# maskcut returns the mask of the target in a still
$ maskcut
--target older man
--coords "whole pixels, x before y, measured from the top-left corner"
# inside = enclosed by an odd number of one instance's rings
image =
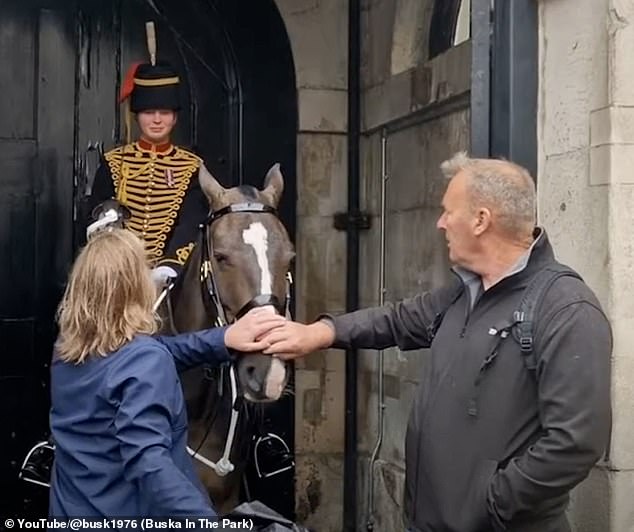
[[[406,471],[405,516],[409,530],[419,532],[487,532],[494,530],[533,532],[564,532],[570,530],[565,514],[570,490],[584,479],[607,448],[611,424],[610,389],[610,358],[612,346],[610,326],[594,293],[580,278],[570,275],[557,277],[544,292],[532,323],[534,365],[527,364],[527,348],[516,340],[520,317],[516,312],[531,281],[542,272],[560,269],[544,229],[535,228],[536,198],[534,182],[526,170],[507,161],[468,158],[464,153],[442,164],[443,173],[450,179],[437,227],[445,232],[454,279],[450,284],[401,302],[323,319],[309,325],[290,322],[269,335],[270,353],[288,353],[288,358],[328,347],[384,348],[396,345],[404,350],[431,347],[431,360],[412,410],[406,437]]]

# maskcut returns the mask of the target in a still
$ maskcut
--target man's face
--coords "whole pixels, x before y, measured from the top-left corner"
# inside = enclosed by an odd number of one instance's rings
[[[137,113],[137,119],[141,132],[141,137],[145,140],[155,144],[160,144],[168,142],[172,131],[177,121],[177,116],[175,112],[171,110],[148,110]]]
[[[437,228],[445,231],[446,238],[449,251],[449,259],[451,263],[468,269],[478,248],[477,231],[477,217],[470,204],[467,187],[468,175],[462,170],[451,179],[442,201],[443,212],[437,222]]]

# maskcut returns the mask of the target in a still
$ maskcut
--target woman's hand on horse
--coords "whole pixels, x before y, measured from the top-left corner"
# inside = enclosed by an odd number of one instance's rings
[[[232,349],[244,352],[261,351],[269,346],[269,342],[264,338],[269,332],[282,325],[287,321],[284,317],[270,311],[270,309],[262,307],[252,309],[226,329],[224,339],[226,347]]]
[[[264,354],[270,354],[285,360],[293,359],[330,346],[335,341],[335,333],[334,328],[330,323],[325,320],[321,320],[309,325],[288,321],[274,329],[262,339],[271,345],[263,350]]]

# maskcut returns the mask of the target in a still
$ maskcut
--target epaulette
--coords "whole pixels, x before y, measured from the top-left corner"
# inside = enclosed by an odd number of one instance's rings
[[[176,158],[180,158],[194,162],[196,162],[199,167],[202,162],[202,158],[197,155],[189,150],[178,146],[176,148],[176,152],[174,156]]]

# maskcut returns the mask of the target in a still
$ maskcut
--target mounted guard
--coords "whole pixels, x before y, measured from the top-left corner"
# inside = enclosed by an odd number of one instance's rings
[[[180,107],[180,76],[169,63],[156,60],[156,44],[153,22],[146,25],[150,63],[132,64],[122,84],[120,100],[126,107],[127,144],[112,149],[104,154],[102,162],[96,174],[89,202],[89,208],[95,223],[89,227],[88,234],[101,228],[99,221],[105,215],[103,203],[112,198],[130,211],[126,226],[144,240],[148,257],[153,267],[154,280],[161,285],[179,274],[195,243],[198,227],[208,213],[208,203],[199,185],[198,176],[203,163],[200,157],[185,148],[174,145],[170,138],[176,124]],[[129,142],[133,114],[140,129],[140,137],[134,142]]]

